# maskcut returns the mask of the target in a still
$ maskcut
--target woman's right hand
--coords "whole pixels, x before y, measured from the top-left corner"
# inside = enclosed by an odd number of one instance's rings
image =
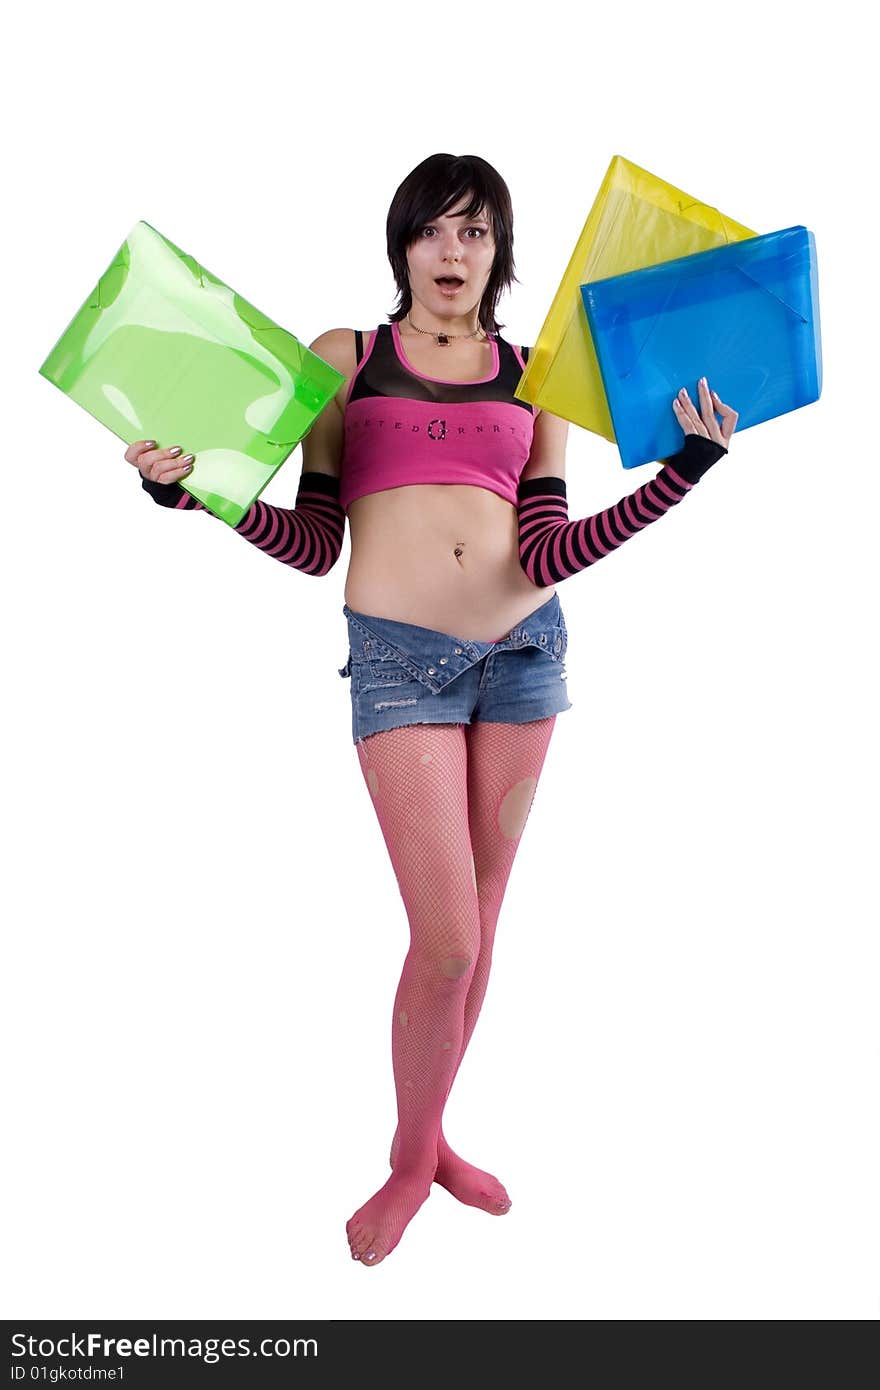
[[[155,448],[155,440],[134,441],[125,452],[126,461],[138,468],[143,478],[151,481],[169,485],[178,482],[192,470],[194,455],[188,455],[180,459],[181,446],[164,449]]]

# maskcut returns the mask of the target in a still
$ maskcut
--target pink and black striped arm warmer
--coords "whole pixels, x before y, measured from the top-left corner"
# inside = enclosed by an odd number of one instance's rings
[[[345,526],[345,514],[339,502],[340,480],[328,474],[305,470],[300,477],[295,508],[289,509],[276,507],[257,499],[234,529],[237,533],[269,555],[292,567],[316,576],[324,576],[337,561],[341,552]],[[158,504],[175,509],[210,511],[177,483],[157,483],[142,477],[142,486]]]
[[[682,451],[666,460],[656,476],[611,507],[593,516],[569,522],[565,480],[551,476],[530,478],[518,484],[519,555],[522,567],[536,585],[543,587],[556,583],[595,563],[680,502],[714,462],[728,451],[704,435],[687,434]]]

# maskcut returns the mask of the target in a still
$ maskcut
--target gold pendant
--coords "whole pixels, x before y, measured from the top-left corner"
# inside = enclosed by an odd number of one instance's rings
[[[448,336],[444,333],[440,333],[437,337],[438,345],[446,346],[449,342]]]

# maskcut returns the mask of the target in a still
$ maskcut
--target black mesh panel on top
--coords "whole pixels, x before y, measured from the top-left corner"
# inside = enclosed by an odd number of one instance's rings
[[[449,403],[488,401],[493,402],[504,401],[532,411],[531,405],[514,397],[513,393],[522,375],[522,368],[510,344],[497,335],[499,366],[497,375],[484,382],[457,383],[428,380],[408,370],[399,359],[393,339],[391,324],[379,325],[371,353],[356,378],[348,402],[373,396],[379,396]],[[360,360],[363,335],[357,331],[357,348]],[[522,349],[523,357],[526,361],[528,349]]]

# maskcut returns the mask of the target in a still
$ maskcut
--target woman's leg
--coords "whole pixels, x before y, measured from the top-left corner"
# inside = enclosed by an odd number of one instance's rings
[[[519,724],[477,722],[465,727],[468,763],[467,776],[469,822],[480,923],[480,949],[466,1000],[462,1043],[456,1073],[475,1027],[484,999],[490,973],[496,926],[513,862],[520,842],[555,725],[555,716]],[[451,1149],[441,1129],[438,1146],[438,1168],[434,1179],[464,1202],[499,1215],[510,1209],[510,1199],[498,1179],[466,1162]],[[397,1135],[392,1148],[392,1167],[397,1162]]]
[[[347,1229],[353,1257],[377,1265],[396,1245],[409,1221],[429,1194],[437,1164],[437,1148],[442,1112],[463,1046],[466,997],[480,949],[480,918],[472,871],[472,851],[468,819],[467,752],[463,725],[423,724],[376,733],[356,745],[359,761],[393,865],[409,922],[411,938],[395,1000],[392,1030],[392,1056],[397,1099],[399,1147],[394,1171],[388,1181],[348,1222]]]

